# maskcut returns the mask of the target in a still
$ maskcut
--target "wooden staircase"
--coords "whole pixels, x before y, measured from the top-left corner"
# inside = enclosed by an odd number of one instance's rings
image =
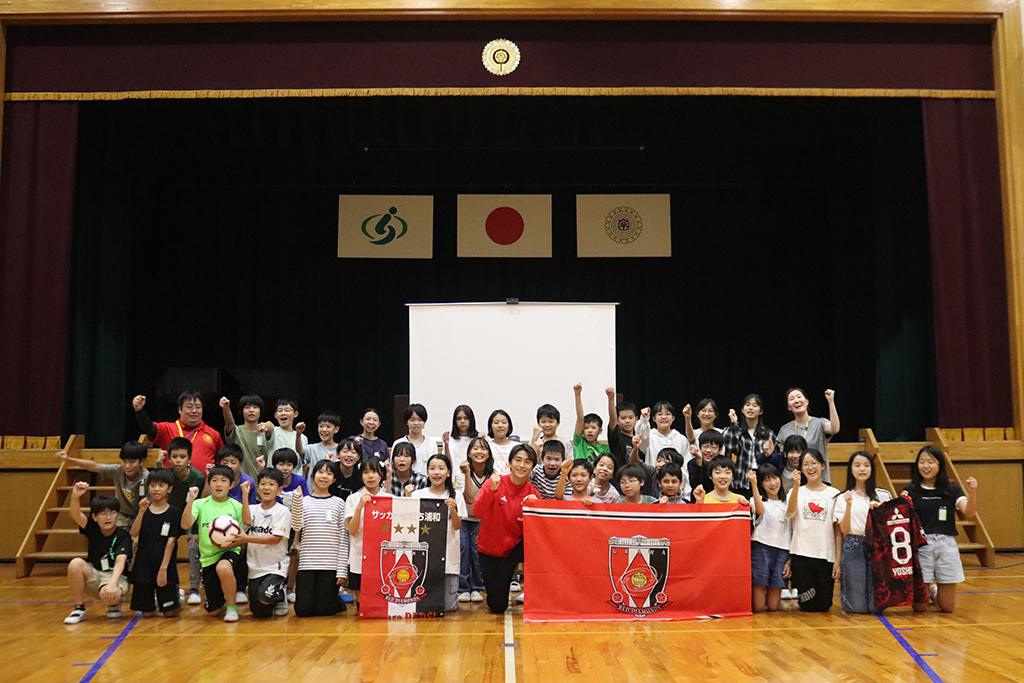
[[[62,462],[29,528],[16,556],[16,577],[21,578],[30,575],[36,562],[42,560],[69,561],[74,558],[86,556],[86,540],[78,531],[78,526],[58,526],[58,520],[66,520],[70,509],[70,492],[77,481],[88,480],[93,483],[94,475],[87,471],[69,467]],[[81,551],[44,551],[49,538],[75,538],[74,544],[81,547]],[[83,497],[82,506],[87,510],[92,495],[114,495],[114,486],[89,486],[89,498]],[[63,447],[74,458],[84,444],[84,436],[72,435]]]
[[[920,442],[877,442],[872,429],[861,429],[859,433],[865,450],[874,456],[876,464],[876,482],[879,487],[888,489],[894,496],[899,495],[911,479],[911,469],[921,448],[935,445],[943,451],[950,481],[966,489],[949,456],[949,446],[941,430],[929,427],[926,434],[928,441]],[[958,510],[957,515],[958,545],[960,549],[975,552],[984,567],[995,567],[995,547],[978,513],[973,521],[966,519]]]

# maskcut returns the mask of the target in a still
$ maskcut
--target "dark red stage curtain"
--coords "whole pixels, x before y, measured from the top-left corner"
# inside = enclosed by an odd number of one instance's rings
[[[1013,424],[1003,225],[995,101],[988,100],[945,100],[923,99],[923,105],[933,279],[939,420],[941,427],[1009,426]]]
[[[65,353],[78,117],[78,104],[71,102],[6,103],[4,112],[3,181],[0,191],[0,434],[52,435],[60,433],[64,391]]]
[[[103,25],[87,26],[12,26],[8,35],[7,92],[35,92],[228,89],[599,87],[660,86],[675,87],[993,89],[991,27],[980,24],[915,25],[911,24],[645,21],[627,22],[535,21],[455,22],[335,22],[280,24]],[[484,70],[481,60],[482,47],[493,38],[507,38],[519,44],[523,58],[517,71],[499,78]]]

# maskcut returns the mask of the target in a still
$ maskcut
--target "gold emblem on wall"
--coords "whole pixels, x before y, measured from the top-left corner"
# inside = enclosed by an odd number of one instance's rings
[[[491,73],[500,76],[506,75],[512,72],[518,67],[521,57],[519,49],[514,42],[505,39],[490,40],[485,46],[482,55],[483,66]]]

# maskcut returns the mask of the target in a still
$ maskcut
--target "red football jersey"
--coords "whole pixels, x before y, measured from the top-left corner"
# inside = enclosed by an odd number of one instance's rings
[[[928,602],[929,598],[928,586],[923,582],[918,555],[918,548],[926,543],[926,538],[918,517],[911,503],[899,495],[895,500],[883,503],[870,511],[865,540],[872,553],[875,607],[879,609]]]

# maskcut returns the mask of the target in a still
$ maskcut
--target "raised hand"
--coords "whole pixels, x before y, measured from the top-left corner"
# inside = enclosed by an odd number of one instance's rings
[[[639,448],[642,440],[641,434],[637,433],[632,436],[632,443],[634,448]]]
[[[219,401],[219,405],[222,409],[226,409],[230,408],[231,402],[227,397],[221,397]]]
[[[268,434],[273,432],[274,426],[272,422],[268,421],[267,422],[259,423],[257,427],[257,430],[263,433]]]
[[[641,417],[644,419],[649,419],[651,411],[650,407],[645,407],[641,409]]]
[[[363,437],[361,435],[357,435],[354,440],[358,443],[357,444],[361,445],[363,441]]]
[[[240,486],[243,497],[243,499],[248,499],[251,487],[251,482],[247,481],[243,481]]]
[[[692,418],[692,409],[690,404],[686,404],[682,409],[682,413],[688,420]]]
[[[145,407],[146,403],[146,396],[142,395],[138,395],[133,398],[132,403],[133,408],[136,412],[141,411]]]
[[[965,482],[968,492],[972,492],[972,493],[976,491],[978,487],[978,483],[976,479],[970,476]]]
[[[795,470],[792,474],[792,479],[794,487],[799,487],[801,483],[801,473],[799,470]]]
[[[491,486],[493,492],[497,490],[501,480],[501,476],[497,473],[493,473],[491,476]]]
[[[771,456],[774,451],[774,445],[773,440],[769,439],[764,442],[763,447],[766,456]]]
[[[581,395],[582,389],[582,384],[580,383],[576,383],[573,387],[574,392],[577,396]]]
[[[700,451],[696,444],[691,444],[689,451],[692,456],[697,459],[698,465],[702,464],[701,461],[701,456]]]
[[[470,473],[470,465],[468,461],[469,460],[465,460],[460,463],[459,468],[463,475],[468,477]]]
[[[450,439],[450,430],[448,431],[443,432],[442,436],[442,440],[445,445],[449,445]]]
[[[73,497],[77,498],[81,498],[86,492],[89,488],[89,483],[85,481],[79,481],[75,483],[74,487],[71,492]]]
[[[663,495],[659,498],[658,503],[661,504],[667,504],[668,502],[668,497]]]
[[[413,484],[409,483],[411,484],[407,484],[404,488],[405,493],[410,496],[416,490]]]
[[[305,422],[298,422],[294,427],[295,431],[299,434],[303,434],[305,430],[306,426]]]
[[[615,389],[612,387],[606,387],[605,390],[605,394],[610,398],[614,398],[615,396]]]
[[[561,465],[561,470],[563,474],[567,476],[572,469],[574,460],[566,459]]]
[[[150,501],[148,497],[145,497],[140,500],[138,505],[140,514],[145,512],[150,506]]]
[[[446,506],[449,508],[451,514],[455,514],[457,511],[457,503],[453,498],[449,498],[444,501]]]
[[[200,492],[199,487],[193,486],[189,488],[187,496],[187,502],[193,502],[198,496]]]
[[[702,485],[698,485],[693,491],[693,495],[694,499],[697,503],[703,503],[706,494]]]
[[[258,468],[262,470],[266,467],[266,460],[265,456],[259,455],[261,456],[257,456],[256,463],[257,461]]]
[[[736,412],[734,409],[730,408],[729,413],[729,418],[730,422],[734,423],[738,423],[738,417]]]
[[[834,401],[835,391],[831,389],[827,389],[824,393],[826,400],[830,403]]]
[[[849,490],[843,493],[843,497],[848,506],[853,502],[853,490]]]
[[[62,450],[57,452],[55,457],[62,462],[68,462],[69,457],[66,451]]]
[[[757,474],[756,470],[751,469],[746,476],[751,483],[752,487],[757,487]]]
[[[208,477],[209,473],[215,465],[214,463],[208,463],[205,469],[205,473]]]

